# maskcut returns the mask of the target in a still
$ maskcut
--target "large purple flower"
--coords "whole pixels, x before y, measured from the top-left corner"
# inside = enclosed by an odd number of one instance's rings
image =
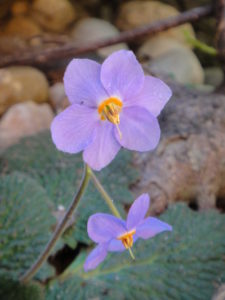
[[[88,234],[91,239],[98,244],[94,250],[90,253],[85,262],[84,267],[85,271],[88,271],[97,267],[105,258],[108,252],[123,251],[131,248],[133,244],[138,238],[147,239],[152,237],[164,231],[171,231],[172,227],[166,223],[161,221],[157,218],[151,217],[144,218],[149,207],[149,202],[150,202],[148,194],[143,194],[137,198],[132,205],[129,211],[126,222],[125,221],[108,214],[98,213],[91,216],[88,221]]]
[[[111,162],[121,147],[122,146],[130,150],[143,151],[148,151],[154,149],[158,143],[160,136],[160,130],[157,118],[160,112],[171,96],[171,91],[169,87],[159,79],[149,76],[145,76],[141,66],[136,59],[132,51],[120,50],[109,56],[101,65],[94,61],[87,59],[73,59],[67,67],[64,77],[65,90],[71,104],[67,109],[54,118],[51,127],[52,139],[59,150],[70,153],[77,153],[83,150],[83,159],[92,169],[99,170]]]

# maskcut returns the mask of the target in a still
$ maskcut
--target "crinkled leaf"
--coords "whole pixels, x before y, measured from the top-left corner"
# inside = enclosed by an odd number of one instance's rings
[[[23,274],[34,262],[46,244],[50,236],[51,226],[56,222],[50,211],[50,201],[45,191],[36,180],[30,178],[22,173],[16,172],[9,175],[1,176],[0,179],[0,275],[5,277],[18,279],[18,276]]]
[[[137,259],[133,262],[127,252],[121,253],[114,253],[108,256],[101,266],[94,271],[86,273],[83,270],[83,264],[86,254],[82,253],[63,275],[60,282],[56,282],[48,288],[47,300],[59,299],[65,299],[69,300],[80,299],[125,299],[134,300],[138,299],[165,300],[210,300],[215,290],[225,278],[225,262],[224,258],[225,250],[225,240],[224,236],[225,228],[225,216],[215,211],[211,211],[203,213],[197,213],[191,210],[183,204],[179,204],[171,206],[161,219],[173,225],[173,232],[163,233],[156,237],[146,241],[140,240],[134,245],[133,250]]]
[[[19,283],[19,282],[0,277],[0,299],[5,300],[43,300],[44,298],[43,288],[41,288],[39,284],[34,283],[30,283],[25,285]]]
[[[19,144],[12,147],[2,154],[0,162],[0,172],[5,172],[9,173],[15,170],[26,173],[37,180],[40,185],[44,188],[51,201],[55,203],[55,211],[61,205],[67,208],[79,186],[82,175],[83,164],[81,155],[71,155],[63,153],[57,150],[50,137],[49,133],[44,133],[34,137],[25,139]],[[116,158],[108,167],[97,173],[97,175],[106,189],[114,199],[119,210],[124,213],[122,204],[128,204],[132,202],[133,198],[128,188],[138,177],[137,171],[131,166],[132,156],[131,152],[125,151],[120,151]],[[76,214],[75,223],[76,229],[73,234],[74,239],[67,237],[66,241],[71,245],[75,245],[77,241],[82,242],[89,243],[89,239],[86,232],[86,226],[89,215],[98,211],[109,212],[108,208],[101,197],[91,183],[80,204]]]

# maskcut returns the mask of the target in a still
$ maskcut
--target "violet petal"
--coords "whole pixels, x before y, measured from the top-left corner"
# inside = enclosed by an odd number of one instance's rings
[[[157,117],[160,113],[161,111],[169,100],[172,94],[172,92],[170,88],[161,80],[157,78],[150,76],[145,76],[145,79],[143,87],[139,93],[139,94],[124,101],[124,107],[133,106],[140,106],[146,108],[153,116]]]
[[[107,252],[106,247],[104,244],[100,244],[92,250],[86,259],[84,264],[84,268],[85,272],[86,272],[90,270],[94,269],[104,260],[107,255]]]
[[[141,222],[142,222],[148,210],[149,206],[149,198],[148,194],[143,194],[137,198],[133,203],[129,210],[126,223],[127,229],[128,231],[133,229],[134,228]]]
[[[100,79],[100,75],[101,65],[96,62],[92,60],[86,59],[73,59],[69,64],[65,72],[64,77],[64,81],[65,91],[68,98],[71,103],[83,104],[87,106],[93,107],[97,107],[98,103],[108,98],[109,97],[101,83]]]
[[[150,238],[164,231],[172,231],[172,226],[156,218],[152,217],[148,217],[141,223],[136,227],[136,232],[137,236],[141,238],[146,239]]]
[[[110,163],[114,158],[120,149],[120,145],[117,141],[114,135],[113,130],[114,125],[107,121],[101,121],[95,126],[95,130],[93,134],[93,140],[84,151],[83,154],[83,158],[86,163],[93,169],[95,170],[99,170],[101,169]]]
[[[77,153],[84,149],[92,140],[92,136],[95,126],[98,121],[96,110],[90,108],[82,105],[73,104],[58,115],[54,119],[51,125],[51,132],[53,141],[58,149],[65,152],[72,153]]]
[[[144,73],[141,66],[132,51],[122,50],[113,53],[103,62],[101,70],[101,81],[107,92],[112,96],[118,96],[121,100],[128,99],[132,96],[136,95],[141,89],[144,83]]]
[[[119,127],[122,134],[122,138],[121,139],[115,127],[114,131],[117,139],[120,144],[124,147],[130,150],[140,151],[140,152],[152,150],[156,147],[159,141],[160,135],[160,130],[159,126],[158,121],[150,112],[143,108],[135,106],[131,107],[127,107],[123,109],[120,115],[120,122]]]
[[[116,217],[109,214],[101,213],[97,213],[88,218],[88,222],[87,229],[89,237],[95,242],[98,243],[103,243],[108,242],[112,239],[117,237],[126,232],[125,221],[122,220]]]
[[[112,252],[122,252],[122,251],[126,250],[126,249],[123,244],[121,240],[116,239],[112,239],[109,243],[107,249],[107,251]]]

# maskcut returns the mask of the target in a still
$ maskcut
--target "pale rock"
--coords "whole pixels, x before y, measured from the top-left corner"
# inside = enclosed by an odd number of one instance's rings
[[[184,84],[202,84],[204,81],[204,72],[202,67],[195,54],[189,49],[185,47],[179,47],[157,57],[151,60],[149,64],[150,70],[157,76],[165,75],[169,76],[178,82]]]
[[[35,102],[40,103],[47,101],[49,93],[48,82],[44,74],[40,71],[32,67],[20,66],[14,66],[16,67],[11,67],[0,69],[0,115],[4,113],[10,106],[16,103],[21,102],[27,101],[31,100]]]
[[[217,290],[216,294],[213,296],[212,300],[224,300],[225,298],[225,284],[222,284]]]
[[[31,38],[32,37],[40,34],[42,31],[38,24],[33,21],[30,17],[24,16],[16,16],[9,21],[5,27],[4,32],[7,35],[11,35],[19,37],[23,39]]]
[[[50,101],[54,109],[57,113],[59,113],[69,106],[69,101],[65,93],[65,91],[63,83],[59,82],[50,87]]]
[[[69,24],[73,22],[76,18],[76,13],[73,6],[72,5],[68,0],[34,0],[33,4],[32,5],[32,15],[37,22],[45,29],[57,32],[63,32]]]
[[[140,1],[133,1],[122,4],[120,8],[116,23],[118,27],[122,30],[127,30],[131,29],[145,25],[174,16],[178,15],[179,11],[172,6],[156,1],[148,1],[144,2]],[[192,26],[187,23],[185,24],[168,30],[162,33],[158,34],[159,35],[169,36],[174,38],[187,45],[191,47],[186,40],[185,33],[194,38],[194,32]]]
[[[48,104],[37,104],[30,101],[28,102],[13,105],[3,116],[0,121],[0,150],[5,149],[11,145],[18,142],[20,138],[27,136],[33,135],[41,131],[49,128],[54,116],[53,112]]]
[[[181,47],[183,48],[183,44],[173,38],[166,36],[165,36],[158,35],[151,38],[150,38],[143,43],[138,50],[137,55],[138,56],[140,60],[145,59],[155,58],[164,54],[170,51]]]
[[[103,39],[116,37],[120,34],[118,30],[115,26],[108,22],[104,20],[95,18],[84,18],[76,24],[74,28],[71,32],[71,36],[73,37],[74,42],[81,43],[85,43],[98,41]],[[106,57],[115,51],[122,49],[128,49],[127,45],[125,43],[121,43],[116,45],[106,47],[101,49],[98,49],[97,52],[100,56],[105,57]]]
[[[219,67],[210,67],[205,69],[205,83],[208,84],[209,84],[215,87],[218,87],[223,83],[224,79],[224,75],[223,70]]]

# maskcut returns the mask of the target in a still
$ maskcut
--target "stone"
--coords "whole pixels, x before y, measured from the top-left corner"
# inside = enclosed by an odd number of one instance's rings
[[[153,59],[149,63],[150,70],[157,76],[164,76],[166,75],[172,78],[178,82],[186,85],[193,84],[202,84],[204,81],[204,72],[202,67],[198,59],[194,53],[189,49],[185,47],[179,47],[179,48],[172,50]]]
[[[24,16],[16,16],[9,21],[6,26],[4,32],[7,35],[11,35],[19,37],[23,39],[28,39],[34,36],[39,35],[42,31],[39,25],[34,22],[30,17]]]
[[[131,29],[145,25],[167,18],[178,15],[179,11],[172,6],[156,1],[133,1],[122,4],[120,8],[116,23],[119,29],[123,30],[127,30]],[[186,40],[185,33],[186,31],[190,36],[195,37],[194,32],[192,26],[188,23],[168,30],[158,35],[164,35],[172,37],[181,42],[186,44],[190,47]]]
[[[64,109],[70,105],[69,101],[65,93],[64,86],[64,84],[60,82],[58,82],[53,85],[53,86],[50,87],[50,102],[57,114],[64,110]]]
[[[31,12],[34,19],[45,29],[57,32],[63,32],[69,24],[73,22],[76,18],[76,13],[73,6],[72,5],[68,0],[47,0],[49,1],[43,0],[35,0],[32,5],[32,10]]]
[[[225,284],[222,284],[218,289],[216,293],[213,297],[212,300],[224,300],[225,298]]]
[[[104,20],[95,18],[84,18],[76,24],[72,31],[71,30],[71,35],[74,41],[74,42],[81,43],[93,42],[108,38],[116,37],[120,34],[118,30],[115,26],[108,22]],[[97,52],[100,56],[105,57],[106,57],[115,51],[122,49],[128,49],[128,47],[125,43],[121,43],[116,45],[106,47],[101,49],[98,49]]]
[[[12,105],[19,102],[22,102],[31,100],[38,103],[47,102],[49,94],[48,82],[44,74],[40,71],[32,67],[18,66],[14,66],[16,67],[11,67],[0,69],[0,116]]]
[[[218,87],[223,83],[224,79],[224,75],[223,70],[219,67],[210,67],[205,69],[205,83],[211,85],[215,87]]]
[[[11,107],[3,116],[0,121],[0,148],[1,150],[5,149],[11,145],[18,142],[22,137],[33,135],[41,131],[49,128],[54,116],[53,112],[48,104],[37,104],[29,100],[28,102],[16,104]]]
[[[155,58],[177,48],[183,47],[183,44],[171,37],[159,35],[158,35],[151,38],[149,38],[142,44],[138,50],[137,54],[140,60],[145,59]]]
[[[11,7],[11,12],[13,16],[16,16],[23,15],[27,14],[29,9],[29,5],[27,1],[25,0],[18,0],[14,2]]]

